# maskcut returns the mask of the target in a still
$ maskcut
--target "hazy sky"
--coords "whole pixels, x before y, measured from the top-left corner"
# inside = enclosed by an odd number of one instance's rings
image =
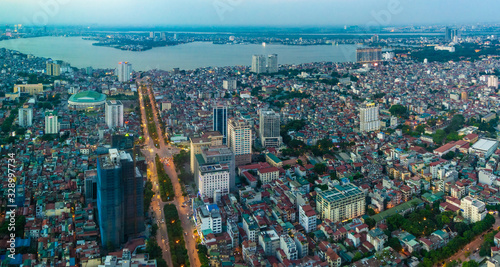
[[[383,26],[409,24],[441,24],[495,22],[500,22],[498,11],[500,7],[500,0],[332,0],[0,0],[0,23],[5,24],[21,23],[27,25],[79,24],[120,25],[139,25],[143,26],[160,25],[286,25],[292,26],[303,25],[378,25]]]

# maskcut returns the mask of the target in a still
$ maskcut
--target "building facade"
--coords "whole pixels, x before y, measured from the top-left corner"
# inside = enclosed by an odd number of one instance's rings
[[[207,165],[199,166],[198,183],[199,194],[204,197],[212,198],[217,190],[221,195],[225,195],[229,194],[230,188],[230,173],[228,164],[215,164],[211,165]]]
[[[125,242],[131,237],[144,231],[145,227],[144,222],[144,213],[143,178],[140,174],[136,172],[134,160],[132,158],[131,154],[115,149],[109,149],[109,153],[98,157],[97,164],[97,198],[98,218],[102,244],[111,244],[116,247]]]
[[[358,48],[356,52],[357,58],[357,62],[360,63],[373,63],[382,61],[382,52],[381,48]]]
[[[464,218],[468,220],[472,223],[474,223],[483,220],[487,213],[486,207],[484,202],[480,201],[469,196],[465,197],[461,201],[460,207]]]
[[[299,206],[299,222],[304,228],[307,234],[308,233],[313,232],[316,230],[317,222],[317,218],[316,213],[310,205],[301,205],[303,206]]]
[[[105,120],[107,125],[110,129],[112,128],[119,127],[123,127],[124,123],[123,116],[123,105],[121,101],[117,100],[107,100],[105,106]]]
[[[59,133],[59,125],[57,113],[52,110],[45,112],[45,134],[55,134]]]
[[[119,62],[116,71],[117,71],[118,81],[121,82],[125,82],[130,81],[132,70],[132,64],[131,64],[127,62]]]
[[[267,71],[266,66],[266,59],[264,55],[253,55],[252,58],[251,72],[253,72],[257,74],[264,73],[268,72]]]
[[[43,84],[39,83],[40,84],[25,84],[15,85],[14,88],[14,93],[18,93],[18,92],[22,93],[26,93],[30,95],[34,95],[38,94],[43,93]]]
[[[360,131],[363,132],[377,131],[381,129],[380,128],[379,107],[373,103],[366,103],[368,104],[364,104],[364,106],[360,108]]]
[[[279,147],[282,142],[282,138],[280,135],[280,115],[272,110],[260,110],[259,127],[259,133],[261,141],[261,145],[264,147]]]
[[[316,198],[317,204],[316,209],[321,219],[328,219],[335,222],[356,218],[365,214],[365,202],[366,202],[364,193],[356,186],[352,184],[348,184],[343,186],[339,185],[334,186],[333,189],[326,191],[319,192]]]
[[[227,140],[227,125],[228,121],[227,112],[227,106],[223,105],[218,105],[213,108],[213,131],[217,131],[221,133],[223,136],[223,144],[226,144]]]
[[[18,114],[19,118],[18,117],[19,126],[23,127],[27,127],[32,126],[33,114],[33,109],[28,107],[23,107],[18,110]]]
[[[252,137],[251,128],[246,120],[232,118],[228,122],[228,130],[227,139],[228,145],[233,152],[235,156],[235,167],[251,163],[252,151]]]
[[[270,54],[272,55],[268,55],[267,68],[267,72],[270,73],[276,73],[279,71],[278,64],[278,55],[276,54]]]

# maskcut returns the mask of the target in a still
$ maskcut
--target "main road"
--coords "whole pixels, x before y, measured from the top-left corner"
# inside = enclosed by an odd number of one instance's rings
[[[195,229],[193,223],[189,220],[190,210],[189,205],[185,205],[189,199],[184,197],[182,189],[172,158],[173,155],[179,152],[179,149],[166,144],[162,135],[163,129],[160,128],[160,122],[157,114],[159,114],[154,101],[154,95],[151,89],[151,86],[144,86],[140,81],[139,88],[139,95],[141,106],[143,125],[145,129],[145,133],[147,133],[147,119],[144,107],[143,101],[145,97],[150,97],[153,111],[153,119],[156,125],[159,138],[160,139],[155,141],[159,144],[157,148],[152,137],[148,134],[146,141],[146,145],[150,153],[144,153],[149,163],[154,165],[154,158],[157,153],[162,160],[164,168],[171,180],[175,195],[174,201],[169,202],[176,206],[183,229],[185,233],[184,237],[187,251],[189,256],[190,266],[196,267],[201,266],[197,252],[196,246],[197,244],[193,233]],[[163,207],[166,203],[161,201],[161,198],[156,197],[161,214],[163,217]],[[167,254],[169,259],[167,262],[171,267],[170,249]],[[147,89],[147,95],[143,95],[143,89]],[[164,229],[165,223],[161,223],[160,229]],[[154,174],[156,177],[156,167],[154,167]],[[155,191],[157,190],[157,185],[154,185]],[[165,234],[164,238],[168,238]],[[165,246],[165,251],[168,247]],[[168,239],[166,243],[168,244]]]

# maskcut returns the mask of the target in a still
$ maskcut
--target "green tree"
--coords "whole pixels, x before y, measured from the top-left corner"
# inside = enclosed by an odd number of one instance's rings
[[[407,113],[407,108],[404,106],[399,104],[395,104],[394,106],[393,104],[389,110],[389,113],[390,111],[391,115],[401,117],[405,116]]]
[[[323,174],[326,170],[326,164],[322,163],[317,163],[316,165],[315,163],[313,170],[318,174]]]

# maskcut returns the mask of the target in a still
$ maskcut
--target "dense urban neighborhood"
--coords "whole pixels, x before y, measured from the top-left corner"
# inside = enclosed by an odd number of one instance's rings
[[[257,55],[248,58],[249,65],[188,69],[133,71],[133,62],[116,62],[116,69],[76,68],[65,62],[0,48],[0,104],[2,172],[0,231],[0,263],[4,266],[329,266],[500,266],[500,147],[499,108],[500,42],[497,36],[486,35],[462,37],[453,29],[446,27],[444,36],[398,40],[408,46],[385,48],[397,41],[373,35],[356,50],[357,62],[317,62],[301,64],[279,64],[279,54]],[[168,37],[154,34],[139,41],[156,42]],[[110,41],[106,43],[97,35],[102,45],[125,49]],[[167,39],[179,46],[188,41]]]

